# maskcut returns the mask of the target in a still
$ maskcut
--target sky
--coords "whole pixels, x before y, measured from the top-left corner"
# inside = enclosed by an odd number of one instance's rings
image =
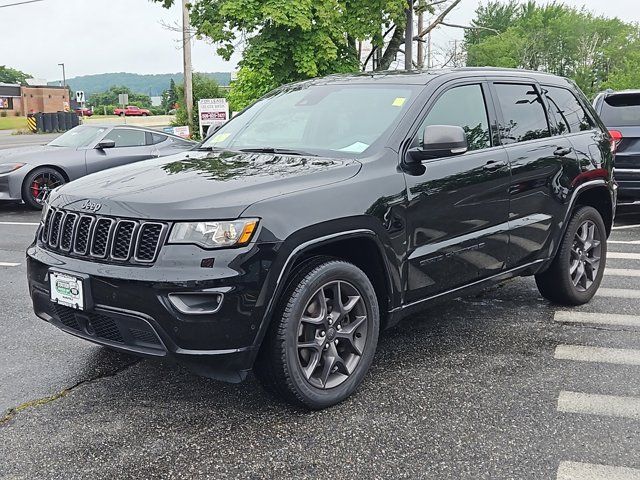
[[[180,8],[165,9],[149,0],[44,0],[36,3],[0,8],[0,63],[51,81],[61,79],[61,68],[58,63],[65,63],[66,77],[109,72],[162,73],[182,71],[182,52],[180,46],[180,33],[167,26],[180,26],[181,17]],[[611,16],[624,12],[623,20],[640,22],[640,9],[637,0],[563,0],[566,4],[578,7],[584,6],[595,13]],[[214,47],[202,40],[195,40],[193,47],[193,66],[196,71],[234,71],[240,55],[235,55],[231,62],[226,62],[216,54]],[[446,20],[453,23],[468,24],[481,0],[464,0]],[[442,27],[434,33],[433,41],[436,49],[446,49],[454,40],[462,38],[462,30]],[[20,0],[0,0],[1,7]]]

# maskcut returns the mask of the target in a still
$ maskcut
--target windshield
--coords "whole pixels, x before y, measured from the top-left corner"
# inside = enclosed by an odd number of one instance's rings
[[[201,147],[236,149],[280,149],[294,152],[344,156],[363,153],[394,125],[418,87],[402,85],[306,85],[287,88],[260,100],[216,131]]]
[[[107,129],[106,127],[81,126],[77,126],[66,132],[49,143],[48,145],[53,146],[75,148],[85,147],[90,145],[98,139]]]
[[[601,117],[606,126],[640,126],[640,93],[623,93],[609,96],[604,100]]]

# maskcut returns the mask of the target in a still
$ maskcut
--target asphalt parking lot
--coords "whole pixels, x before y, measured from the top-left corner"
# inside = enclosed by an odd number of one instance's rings
[[[409,319],[382,335],[376,360],[361,390],[341,405],[318,413],[296,410],[270,398],[253,378],[237,386],[200,378],[172,366],[121,355],[65,334],[33,316],[27,291],[24,252],[34,234],[40,216],[17,205],[0,205],[0,470],[0,478],[330,478],[537,479],[640,479],[640,213],[620,215],[610,243],[610,255],[603,287],[591,304],[575,309],[557,308],[540,298],[532,278],[517,279],[473,297],[455,300]]]

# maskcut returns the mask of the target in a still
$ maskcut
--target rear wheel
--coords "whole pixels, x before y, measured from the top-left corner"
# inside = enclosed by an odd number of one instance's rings
[[[536,276],[536,282],[540,292],[546,298],[553,302],[564,305],[579,305],[589,302],[597,291],[601,283],[605,268],[607,248],[607,235],[605,225],[599,212],[591,207],[580,207],[574,214],[568,226],[557,254],[552,264],[548,270]]]
[[[338,403],[352,394],[362,381],[372,362],[377,344],[379,329],[379,313],[376,295],[372,285],[366,274],[352,264],[338,260],[323,259],[309,263],[294,276],[282,298],[280,304],[255,365],[256,374],[266,388],[293,403],[313,409],[325,408]]]
[[[55,188],[66,183],[64,176],[57,170],[49,167],[35,168],[24,180],[22,190],[22,199],[27,206],[33,209],[41,209],[44,202],[49,192]]]

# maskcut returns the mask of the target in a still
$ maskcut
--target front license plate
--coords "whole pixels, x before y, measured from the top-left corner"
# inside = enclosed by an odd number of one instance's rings
[[[51,300],[56,303],[73,308],[83,310],[84,308],[84,298],[83,279],[69,274],[54,271],[50,271],[50,292]]]

